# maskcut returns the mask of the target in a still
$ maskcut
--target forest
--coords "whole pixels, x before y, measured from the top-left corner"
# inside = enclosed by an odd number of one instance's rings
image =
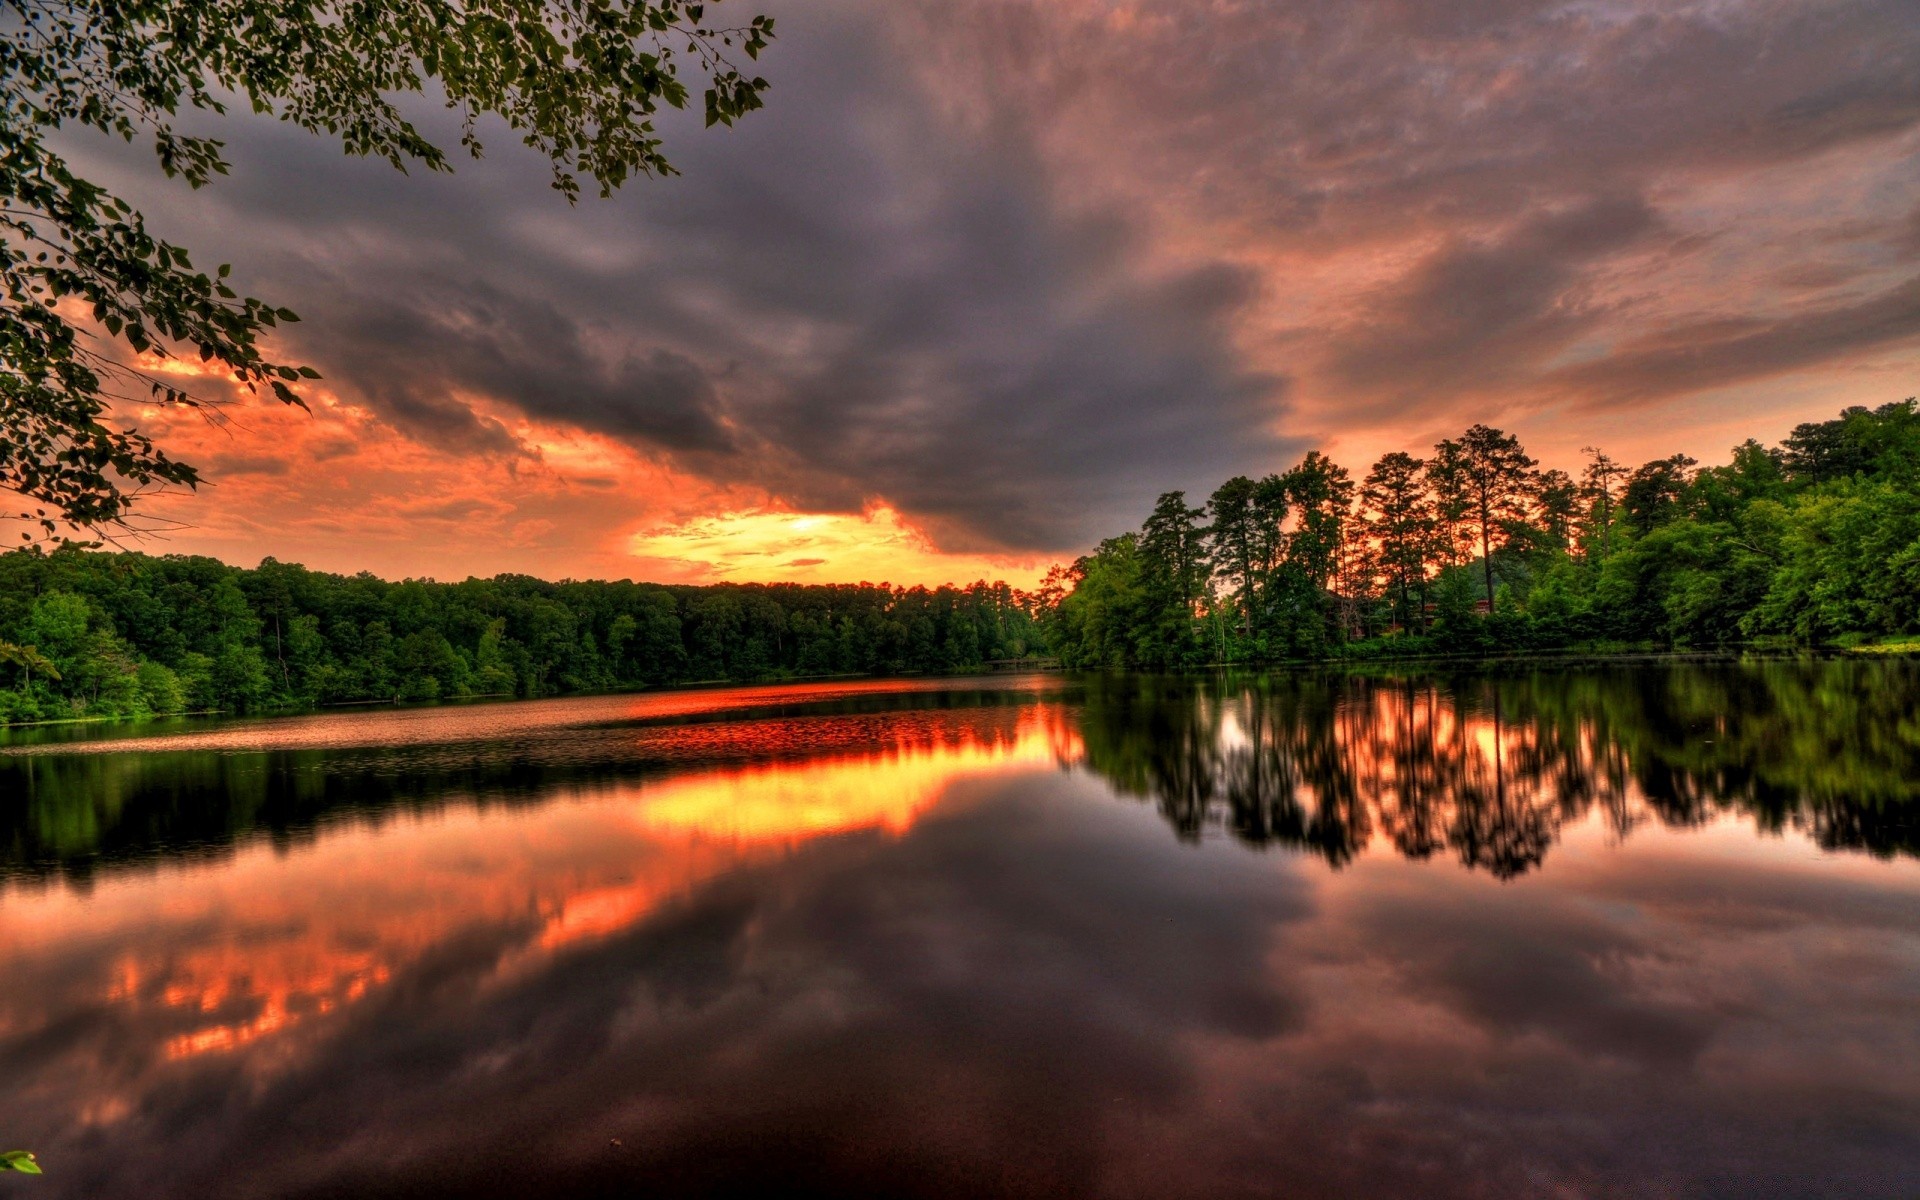
[[[551,582],[511,575],[453,583],[384,581],[366,573],[346,578],[268,559],[253,569],[237,569],[210,558],[97,552],[67,546],[49,553],[18,551],[0,557],[0,669],[12,677],[0,689],[0,722],[213,711],[245,712],[369,701],[425,701],[492,696],[529,697],[686,683],[833,675],[965,672],[991,660],[1027,655],[1039,644],[1031,598],[1003,584],[903,589],[871,584],[662,586],[627,582]]]
[[[1198,507],[1179,491],[1163,494],[1141,529],[1109,539],[1029,593],[996,582],[954,587],[545,581],[515,574],[454,583],[326,574],[269,559],[247,570],[204,557],[32,548],[0,556],[0,723],[567,693],[720,681],[977,671],[998,660],[1050,654],[1071,669],[1147,669],[1540,650],[1863,644],[1920,632],[1920,407],[1911,399],[1799,426],[1776,448],[1748,440],[1715,467],[1678,454],[1631,468],[1591,449],[1579,477],[1540,467],[1513,435],[1479,424],[1422,456],[1391,452],[1359,479],[1317,451],[1284,473],[1225,481]]]
[[[1579,477],[1540,467],[1513,435],[1481,424],[1436,445],[1426,457],[1389,452],[1360,478],[1316,451],[1282,474],[1227,480],[1197,507],[1180,491],[1163,494],[1140,530],[1104,540],[1094,553],[1052,573],[1042,591],[1047,642],[1069,668],[1172,668],[1192,665],[1573,649],[1710,648],[1737,644],[1846,645],[1888,641],[1920,630],[1920,408],[1912,398],[1800,425],[1777,447],[1746,440],[1720,465],[1704,467],[1680,454],[1630,467],[1590,448]]]

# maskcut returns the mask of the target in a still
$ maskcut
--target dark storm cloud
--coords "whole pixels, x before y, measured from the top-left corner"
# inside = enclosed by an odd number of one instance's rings
[[[486,455],[522,454],[513,413],[611,435],[716,483],[762,487],[800,508],[853,509],[883,499],[936,532],[945,548],[1071,549],[1139,520],[1157,491],[1285,466],[1309,417],[1317,436],[1466,412],[1479,416],[1615,399],[1647,403],[1912,346],[1920,337],[1911,291],[1913,139],[1920,126],[1920,27],[1907,0],[1830,3],[1259,3],[910,3],[867,7],[825,1],[782,7],[768,108],[729,132],[669,122],[669,151],[686,173],[569,209],[547,188],[544,169],[496,131],[489,158],[449,178],[407,178],[271,124],[225,122],[236,173],[188,201],[169,191],[148,206],[307,317],[299,346],[342,388],[421,440]],[[1768,292],[1766,280],[1803,294],[1813,280],[1853,289],[1806,305]]]
[[[1394,389],[1417,388],[1421,396],[1506,381],[1543,355],[1563,347],[1604,320],[1606,313],[1579,294],[1582,268],[1595,259],[1639,243],[1659,231],[1659,219],[1642,199],[1603,199],[1533,217],[1497,239],[1457,241],[1441,249],[1397,282],[1388,293],[1362,312],[1360,325],[1341,345],[1336,358],[1339,371],[1351,386],[1391,402],[1407,400]]]
[[[1770,376],[1920,341],[1920,323],[1870,305],[1892,321],[1854,338],[1816,333],[1790,351],[1749,360],[1708,352],[1701,363],[1645,360],[1615,348],[1732,313],[1768,325],[1794,316],[1758,282],[1798,267],[1825,269],[1844,242],[1846,271],[1885,278],[1916,176],[1911,141],[1920,123],[1920,29],[1909,4],[1395,3],[1194,6],[1170,1],[1086,8],[1051,51],[1083,67],[1058,93],[1099,91],[1101,117],[1088,127],[1140,173],[1231,228],[1308,259],[1346,255],[1351,271],[1310,284],[1313,307],[1292,322],[1276,352],[1291,354],[1300,394],[1333,430],[1429,418],[1438,401],[1479,414],[1563,403],[1563,355],[1586,359],[1627,353],[1651,400]],[[938,28],[965,43],[947,65],[1008,73],[1027,57],[1026,34],[954,14]],[[1686,263],[1708,250],[1711,275],[1689,274]]]
[[[1140,517],[1166,486],[1204,487],[1235,471],[1271,466],[1293,447],[1268,433],[1285,381],[1243,362],[1231,345],[1234,321],[1259,289],[1254,274],[1216,259],[1156,263],[1143,225],[1113,204],[1078,205],[1037,154],[1030,118],[1006,102],[984,130],[951,112],[905,64],[872,12],[820,6],[798,13],[768,69],[782,100],[736,131],[705,135],[680,127],[671,145],[683,177],[633,184],[618,198],[569,209],[547,190],[538,164],[508,149],[447,179],[403,179],[278,130],[248,129],[234,140],[235,177],[217,197],[237,218],[205,231],[225,248],[251,227],[259,285],[299,300],[301,345],[328,377],[414,435],[458,450],[515,453],[502,408],[614,436],[720,482],[761,485],[800,508],[852,509],[881,498],[938,531],[945,547],[1071,548]]]
[[[1333,228],[1444,217],[1511,219],[1535,203],[1615,192],[1669,172],[1741,171],[1784,163],[1912,129],[1920,119],[1920,31],[1901,0],[1815,5],[1792,3],[1372,3],[1338,6],[1286,3],[1215,7],[1199,22],[1184,0],[1144,4],[1124,36],[1086,39],[1094,65],[1137,85],[1154,76],[1179,81],[1154,95],[1187,136],[1164,145],[1162,152],[1208,175],[1214,197],[1238,210],[1249,201],[1248,186],[1279,195],[1275,202]]]
[[[563,422],[666,450],[723,452],[730,448],[717,393],[705,371],[688,356],[666,349],[624,354],[608,363],[588,345],[580,322],[549,303],[521,298],[486,281],[423,280],[374,300],[355,295],[351,287],[322,294],[312,312],[327,329],[315,339],[315,352],[341,363],[333,374],[379,405],[401,427],[440,444],[481,451],[506,452],[519,448],[500,420],[477,412],[458,396],[476,394],[500,399],[532,417]]]

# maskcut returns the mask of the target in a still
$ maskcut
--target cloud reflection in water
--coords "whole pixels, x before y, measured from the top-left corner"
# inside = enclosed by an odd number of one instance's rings
[[[148,829],[158,854],[74,852],[79,874],[14,862],[0,900],[0,1128],[43,1152],[47,1196],[788,1194],[995,1195],[1910,1195],[1920,1160],[1920,876],[1911,857],[1830,856],[1800,835],[1755,839],[1753,825],[1821,833],[1836,823],[1777,811],[1787,760],[1756,745],[1688,765],[1690,706],[1732,693],[1764,698],[1768,727],[1720,734],[1800,745],[1826,723],[1791,716],[1803,685],[1830,699],[1832,678],[1702,668],[1595,683],[1590,677],[1194,685],[1134,681],[807,697],[647,726],[609,722],[591,700],[576,742],[297,749],[92,757],[104,775],[62,775],[59,755],[24,759],[42,824],[9,832],[47,850],[61,780],[117,781],[95,816]],[[1864,798],[1903,743],[1853,732],[1849,759]],[[1535,844],[1502,824],[1538,830],[1554,853],[1506,871],[1473,847]],[[1827,764],[1810,765],[1792,814],[1818,813]],[[315,773],[385,798],[340,809]],[[273,839],[244,835],[245,800]],[[224,797],[227,841],[208,813]],[[1289,844],[1319,855],[1248,853]],[[216,848],[182,856],[190,833]]]

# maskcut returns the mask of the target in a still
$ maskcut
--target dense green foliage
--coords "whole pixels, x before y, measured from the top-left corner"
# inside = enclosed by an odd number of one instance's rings
[[[203,399],[128,359],[186,354],[223,369],[239,385],[299,403],[289,384],[314,372],[271,360],[260,338],[292,312],[234,292],[225,266],[210,274],[194,268],[185,249],[154,236],[129,204],[74,173],[56,143],[76,129],[151,142],[160,170],[197,188],[228,170],[221,141],[177,128],[183,108],[218,114],[234,101],[340,143],[347,153],[445,171],[449,156],[402,113],[400,97],[432,93],[461,116],[461,147],[478,156],[478,118],[492,114],[551,162],[553,185],[571,200],[585,175],[606,195],[634,174],[669,173],[654,122],[660,107],[688,104],[687,78],[703,88],[707,124],[728,123],[760,106],[766,80],[744,75],[728,57],[734,48],[756,58],[774,32],[767,17],[725,29],[706,19],[707,0],[289,0],[0,0],[0,487],[37,506],[19,514],[54,535],[61,519],[86,529],[121,524],[141,490],[198,482],[194,468],[172,459],[112,411],[131,402],[194,407]]]
[[[0,560],[0,723],[91,715],[140,716],[215,709],[233,711],[365,701],[414,701],[487,695],[529,696],[696,681],[747,680],[826,674],[967,671],[994,659],[1029,654],[1039,645],[1032,598],[1003,584],[901,589],[871,584],[663,586],[618,582],[547,582],[518,575],[448,584],[332,575],[270,560],[248,571],[207,558],[100,553],[69,547],[49,553],[21,549]]]
[[[1920,632],[1920,405],[1908,400],[1800,426],[1777,448],[1747,441],[1723,465],[1703,469],[1681,454],[1630,470],[1592,449],[1581,479],[1538,467],[1513,436],[1479,425],[1436,446],[1427,460],[1396,452],[1378,461],[1357,488],[1348,472],[1316,452],[1282,475],[1228,480],[1198,509],[1177,492],[1164,495],[1140,533],[1117,536],[1050,579],[1047,627],[1055,650],[1069,667],[1167,667],[1339,656],[1498,652],[1630,644],[1705,647],[1770,639],[1806,644],[1838,644]]]

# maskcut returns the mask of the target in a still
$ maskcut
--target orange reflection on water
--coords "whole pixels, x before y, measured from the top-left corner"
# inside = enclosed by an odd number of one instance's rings
[[[779,764],[698,777],[647,790],[638,796],[638,818],[649,830],[744,842],[793,842],[823,835],[873,827],[903,834],[956,776],[1001,767],[1052,763],[1059,754],[1052,728],[1038,713],[1028,713],[1007,737],[966,737],[950,743],[904,744],[876,754],[839,756],[808,762],[801,769]]]
[[[302,1052],[334,1019],[419,963],[468,945],[488,945],[496,959],[493,981],[510,978],[564,947],[629,930],[709,878],[784,854],[813,838],[869,832],[897,838],[942,802],[955,780],[987,771],[1052,764],[1076,748],[1052,709],[1026,706],[943,714],[867,751],[698,772],[649,783],[582,788],[539,806],[506,811],[455,806],[434,815],[338,826],[291,853],[253,844],[221,862],[112,878],[86,894],[61,886],[0,892],[7,918],[0,930],[0,1028],[22,1033],[45,1012],[104,1002],[126,1040],[150,1046],[150,1060],[172,1061],[248,1049],[250,1067],[263,1070]],[[124,1112],[140,1058],[121,1046],[99,1046],[96,1059],[67,1064],[72,1072],[101,1081],[95,1113]],[[778,722],[767,737],[786,744],[848,745],[847,717]],[[110,947],[85,980],[62,973],[62,946]]]
[[[1073,758],[1078,743],[1051,709],[995,714],[992,722],[977,721],[944,738],[908,739],[875,753],[835,755],[798,764],[778,763],[696,775],[619,793],[642,837],[678,846],[679,878],[650,875],[629,884],[572,893],[547,923],[538,942],[544,948],[614,933],[638,922],[665,900],[724,868],[820,837],[875,830],[898,837],[944,798],[950,785],[961,776],[1014,767],[1044,766]]]

